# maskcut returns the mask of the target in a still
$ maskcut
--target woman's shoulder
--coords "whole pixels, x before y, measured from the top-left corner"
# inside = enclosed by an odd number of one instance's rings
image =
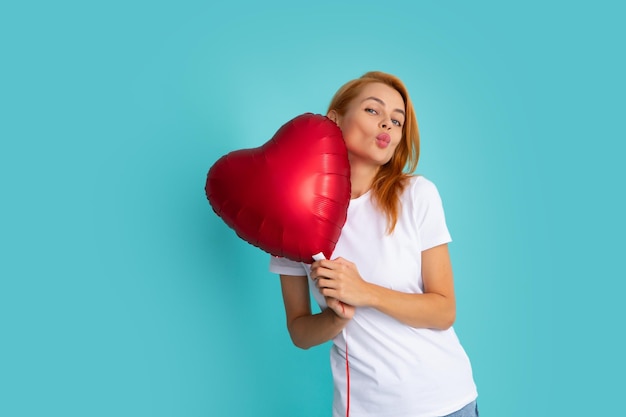
[[[438,195],[438,191],[436,185],[430,180],[422,175],[413,174],[413,175],[408,176],[407,180],[408,184],[408,189],[411,195],[415,197],[422,195],[432,195],[433,193]]]

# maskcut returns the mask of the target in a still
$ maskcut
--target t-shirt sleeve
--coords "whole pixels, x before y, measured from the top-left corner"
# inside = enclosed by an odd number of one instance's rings
[[[270,272],[282,275],[303,276],[307,276],[306,271],[301,263],[299,262],[292,261],[286,258],[281,257],[271,256],[270,261],[269,268]]]
[[[446,222],[442,201],[436,186],[430,181],[420,176],[416,182],[415,197],[416,204],[415,208],[416,214],[416,221],[420,235],[421,245],[421,250],[423,251],[442,244],[448,243],[452,241]]]

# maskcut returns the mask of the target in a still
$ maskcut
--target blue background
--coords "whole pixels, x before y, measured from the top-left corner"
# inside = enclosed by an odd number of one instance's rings
[[[143,1],[31,2],[0,6],[0,186],[0,416],[329,416],[332,393],[327,344],[304,352],[292,346],[287,333],[278,279],[267,271],[268,255],[237,238],[213,213],[203,193],[207,169],[227,151],[261,145],[286,121],[303,112],[323,113],[333,93],[344,82],[372,69],[394,73],[406,82],[415,104],[422,135],[422,157],[417,171],[438,184],[454,241],[451,245],[458,301],[457,331],[473,363],[482,416],[609,415],[621,407],[625,367],[623,342],[624,244],[623,160],[625,83],[623,11],[615,2],[407,2],[265,2]]]

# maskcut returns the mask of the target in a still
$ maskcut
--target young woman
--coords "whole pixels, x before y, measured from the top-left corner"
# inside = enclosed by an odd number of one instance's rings
[[[331,102],[327,116],[340,127],[348,150],[351,173],[351,196],[347,220],[333,254],[334,259],[317,261],[310,265],[272,257],[269,270],[280,275],[289,333],[295,345],[304,349],[332,340],[331,361],[335,391],[333,406],[333,417],[352,416],[401,417],[478,416],[476,401],[477,393],[469,360],[452,327],[455,317],[455,301],[452,270],[447,244],[450,240],[440,197],[434,184],[423,177],[409,174],[416,168],[419,155],[419,136],[413,107],[404,84],[394,76],[379,72],[370,72],[340,87]],[[322,312],[313,315],[308,297],[310,288]]]

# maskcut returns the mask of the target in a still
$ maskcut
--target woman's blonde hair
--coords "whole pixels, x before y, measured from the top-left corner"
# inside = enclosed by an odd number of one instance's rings
[[[419,156],[419,132],[415,112],[407,90],[404,84],[399,78],[383,72],[373,71],[365,74],[359,78],[350,81],[343,85],[335,94],[329,106],[328,111],[335,110],[341,117],[345,114],[350,104],[360,93],[363,87],[371,83],[383,83],[397,90],[404,100],[406,117],[403,127],[402,138],[390,161],[381,166],[375,177],[372,187],[373,197],[387,217],[388,225],[388,233],[392,233],[397,222],[400,209],[399,198],[406,184],[406,180],[417,167]]]

